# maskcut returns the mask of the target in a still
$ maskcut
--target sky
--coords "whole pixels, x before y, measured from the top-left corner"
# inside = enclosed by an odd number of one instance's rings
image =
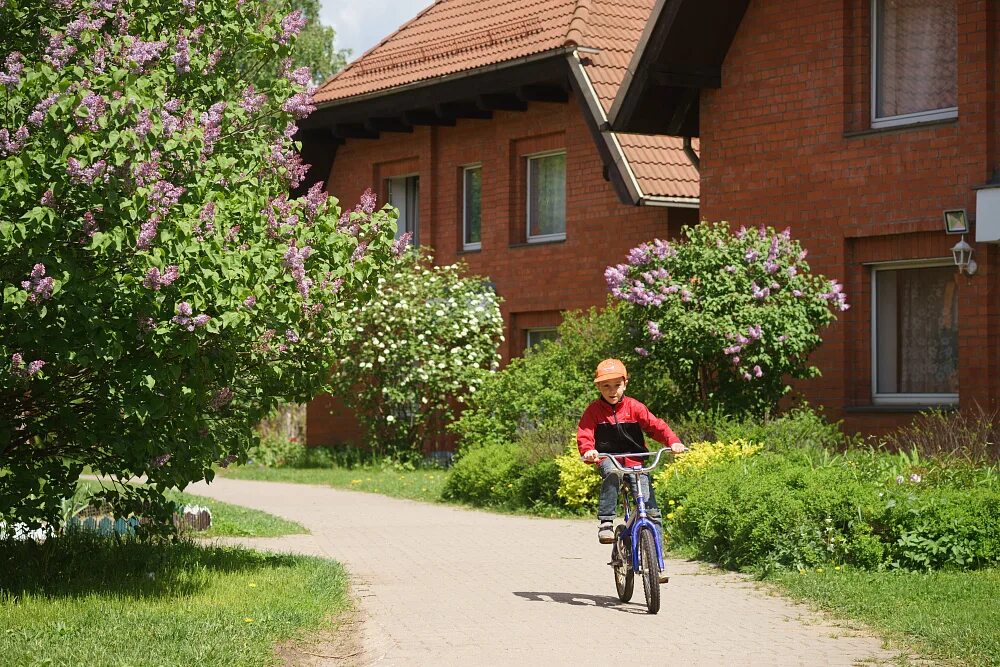
[[[335,46],[340,49],[349,48],[353,51],[350,60],[357,58],[433,2],[433,0],[321,0],[321,17],[322,23],[333,27],[336,32]]]

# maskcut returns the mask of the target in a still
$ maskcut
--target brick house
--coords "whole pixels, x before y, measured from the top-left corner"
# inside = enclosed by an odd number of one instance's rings
[[[814,360],[824,375],[799,386],[806,397],[852,430],[874,432],[907,422],[915,411],[929,406],[996,407],[1000,398],[1000,103],[997,86],[1000,72],[1000,3],[990,0],[768,0],[658,0],[608,117],[614,130],[700,137],[701,217],[749,225],[788,226],[809,250],[812,268],[844,282],[852,308],[827,332]],[[960,226],[962,209],[972,230],[963,237],[974,248],[975,274],[957,271],[952,251],[961,236],[946,232]]]
[[[400,210],[400,232],[411,231],[417,244],[433,247],[437,264],[464,260],[472,273],[488,277],[501,297],[505,334],[502,356],[507,360],[554,331],[564,311],[604,304],[608,292],[602,274],[607,265],[621,262],[631,247],[657,237],[665,238],[698,219],[698,174],[691,161],[698,158],[691,144],[677,138],[608,132],[606,116],[655,0],[439,0],[328,81],[315,95],[317,111],[299,124],[305,162],[315,165],[310,174],[349,207],[368,186]],[[357,426],[332,397],[322,396],[307,407],[307,440],[312,445],[356,440]]]

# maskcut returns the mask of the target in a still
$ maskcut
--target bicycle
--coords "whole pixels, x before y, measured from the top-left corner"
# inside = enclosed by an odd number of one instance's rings
[[[617,593],[621,602],[630,602],[634,589],[634,574],[639,573],[642,577],[645,599],[648,613],[657,614],[660,607],[660,575],[665,569],[663,557],[661,529],[647,517],[646,500],[642,492],[641,475],[652,471],[659,465],[661,455],[670,449],[664,448],[654,452],[619,454],[600,454],[600,458],[608,458],[622,474],[619,496],[624,510],[624,524],[616,525],[612,547],[612,561],[608,564],[613,567]],[[618,458],[645,458],[656,456],[651,466],[645,467],[638,465],[625,468]],[[634,550],[633,545],[640,545]]]

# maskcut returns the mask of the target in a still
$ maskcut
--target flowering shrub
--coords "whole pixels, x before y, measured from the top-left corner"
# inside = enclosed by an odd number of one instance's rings
[[[295,120],[311,112],[311,74],[287,59],[303,22],[302,12],[269,11],[280,4],[233,0],[53,0],[49,2],[0,2],[0,81],[4,102],[0,117],[0,396],[0,515],[32,522],[56,519],[59,496],[68,497],[84,464],[115,476],[147,475],[153,488],[121,487],[118,500],[130,499],[149,518],[152,506],[163,507],[161,490],[212,475],[211,464],[243,458],[253,436],[251,427],[279,400],[305,400],[317,392],[333,360],[345,315],[370,296],[370,287],[392,260],[393,220],[369,197],[343,215],[317,184],[299,199],[288,196],[308,171],[295,152]],[[260,74],[276,61],[280,76]]]
[[[601,479],[594,465],[582,463],[574,436],[570,441],[564,454],[556,458],[556,464],[559,470],[559,485],[557,494],[568,509],[579,512],[586,511],[596,511]]]
[[[727,223],[704,223],[684,229],[685,240],[676,244],[657,240],[631,249],[627,263],[607,268],[605,276],[613,297],[630,305],[627,313],[637,354],[660,360],[678,388],[673,407],[685,412],[696,407],[717,406],[732,414],[750,411],[760,414],[773,407],[788,389],[783,376],[802,378],[818,375],[818,369],[808,365],[808,355],[820,344],[819,329],[835,320],[835,311],[849,308],[840,284],[809,272],[806,253],[787,231],[779,233],[769,227],[732,233]]]
[[[688,452],[677,456],[659,471],[654,474],[654,484],[658,487],[674,476],[692,473],[696,474],[702,470],[716,464],[735,460],[753,455],[762,449],[764,445],[752,443],[742,440],[728,442],[702,443],[692,443]]]
[[[381,453],[401,457],[421,451],[427,437],[440,435],[453,416],[454,408],[480,387],[485,377],[499,365],[498,347],[503,338],[498,296],[478,277],[462,277],[462,265],[433,266],[429,255],[410,253],[396,272],[377,279],[378,298],[346,312],[350,325],[345,331],[341,358],[335,365],[330,381],[332,392],[342,396],[366,428],[373,448]]]

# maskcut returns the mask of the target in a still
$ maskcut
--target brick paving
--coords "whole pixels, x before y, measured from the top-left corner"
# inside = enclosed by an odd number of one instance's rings
[[[672,580],[662,588],[663,603],[659,615],[646,615],[640,580],[631,604],[621,604],[616,597],[609,560],[610,548],[597,543],[594,522],[544,519],[496,514],[316,486],[223,479],[192,485],[186,491],[273,513],[305,525],[312,534],[269,539],[240,540],[249,546],[317,555],[338,560],[348,568],[362,618],[364,652],[353,664],[394,666],[449,665],[606,665],[617,659],[640,659],[642,663],[687,666],[756,665],[844,666],[888,662],[896,658],[876,637],[831,623],[801,605],[767,594],[741,575],[712,573],[697,563],[671,559],[668,565]]]

